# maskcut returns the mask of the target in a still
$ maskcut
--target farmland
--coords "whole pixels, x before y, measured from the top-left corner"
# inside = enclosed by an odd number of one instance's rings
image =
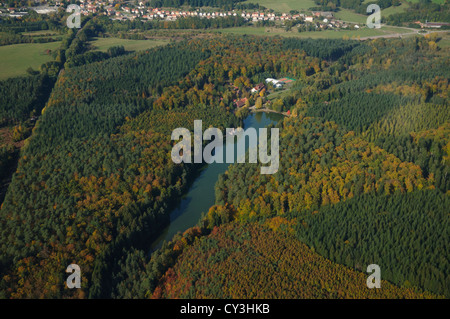
[[[115,38],[94,38],[90,43],[94,46],[94,50],[98,50],[101,51],[106,52],[108,48],[121,45],[124,46],[125,50],[130,51],[136,51],[148,49],[158,46],[167,44],[169,42],[166,40],[135,40]]]
[[[365,28],[358,30],[329,30],[321,31],[299,32],[294,28],[290,31],[286,31],[283,29],[277,28],[255,27],[238,27],[234,28],[219,29],[215,32],[227,33],[243,35],[243,34],[265,36],[276,36],[319,39],[320,38],[336,39],[349,38],[359,38],[386,35],[406,32],[406,29],[399,28],[379,29],[369,29]]]
[[[269,0],[249,0],[243,3],[257,3],[269,9],[272,9],[276,11],[281,12],[287,13],[291,10],[303,10],[307,9],[311,7],[315,7],[317,5],[311,0],[287,0],[283,1]]]
[[[37,70],[43,63],[53,60],[52,55],[46,54],[45,50],[55,50],[60,46],[60,42],[51,42],[49,43],[36,43],[18,44],[3,46],[0,47],[0,70],[2,71],[0,74],[0,80],[22,75],[26,75],[26,70],[30,67]]]
[[[352,10],[341,8],[341,10],[335,13],[335,17],[338,19],[345,21],[357,23],[365,23],[367,19],[367,16],[366,16],[359,14],[356,13]]]

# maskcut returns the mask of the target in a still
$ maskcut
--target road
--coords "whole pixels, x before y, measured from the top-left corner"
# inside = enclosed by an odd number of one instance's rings
[[[406,36],[419,35],[425,35],[431,33],[445,33],[449,31],[445,30],[428,30],[418,29],[406,27],[399,27],[382,24],[380,29],[378,30],[383,31],[383,26],[386,26],[392,29],[399,28],[397,29],[406,30],[410,30],[410,32],[402,33],[391,33],[383,35],[365,37],[361,37],[360,40],[364,40],[382,38],[402,38]]]

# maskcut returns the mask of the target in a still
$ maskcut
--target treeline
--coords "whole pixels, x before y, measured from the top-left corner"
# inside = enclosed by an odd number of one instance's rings
[[[116,57],[127,53],[124,46],[114,46],[107,48],[107,52],[97,51],[89,51],[81,54],[77,54],[71,57],[71,58],[65,65],[67,68],[84,65],[90,63],[102,61],[112,57]]]
[[[334,11],[338,11],[340,7],[353,10],[358,13],[366,15],[367,14],[366,10],[369,4],[375,4],[379,5],[381,9],[385,9],[392,6],[397,6],[401,4],[400,0],[380,0],[370,1],[366,2],[362,0],[334,0],[330,1],[322,0],[314,0],[315,4],[319,6],[318,8],[309,8],[312,10]]]
[[[20,8],[29,6],[33,6],[36,4],[31,2],[27,0],[8,0],[4,2],[6,7],[11,8]]]
[[[59,50],[54,53],[55,61],[49,62],[41,67],[41,71],[55,75],[63,67],[68,68],[105,60],[112,57],[116,57],[127,53],[123,46],[115,46],[108,48],[107,52],[93,51],[89,42],[92,38],[101,34],[102,30],[97,19],[91,19],[87,18],[82,21],[82,28],[77,31],[73,29],[68,29],[68,36],[63,41]]]
[[[63,10],[52,15],[45,15],[39,14],[31,9],[27,15],[20,18],[10,17],[3,17],[0,20],[0,32],[10,32],[15,33],[36,31],[45,30],[62,31],[66,26],[64,16],[66,14]]]
[[[9,124],[18,124],[27,120],[35,115],[39,115],[49,95],[53,85],[53,80],[46,75],[36,75],[34,76],[18,77],[0,81],[0,127]]]
[[[235,9],[240,10],[259,10],[263,11],[267,9],[267,8],[263,6],[258,3],[247,2],[243,3],[237,2],[234,6]],[[271,10],[268,10],[273,12],[275,10],[269,9]]]
[[[129,20],[124,21],[112,20],[106,17],[99,17],[95,19],[98,26],[99,34],[105,33],[114,34],[122,31],[126,32],[130,30],[138,30],[142,31],[155,30],[195,29],[211,29],[235,27],[248,24],[241,16],[228,16],[226,17],[221,17],[214,19],[206,19],[198,17],[187,17],[178,19],[174,21],[153,20],[147,21],[143,21],[139,19]]]
[[[426,22],[424,21],[433,22],[450,22],[450,3],[446,1],[442,3],[436,3],[429,0],[424,0],[414,3],[410,2],[409,7],[405,12],[393,14],[386,17],[386,21],[390,24],[395,25],[400,25],[404,23],[412,23],[416,21]]]
[[[39,37],[25,36],[20,34],[12,33],[1,32],[0,35],[0,46],[13,44],[28,43],[46,43],[50,42],[61,41],[62,37],[49,36],[45,37]]]
[[[49,21],[27,21],[2,19],[0,23],[0,31],[2,32],[11,31],[15,33],[24,32],[38,31],[43,30],[51,30],[51,27],[57,26],[52,24],[49,25]]]
[[[287,38],[283,40],[283,50],[292,50],[296,49],[305,51],[308,55],[317,57],[321,59],[328,60],[336,60],[360,45],[360,41],[346,41],[340,40],[318,39],[303,39],[301,40],[293,38]]]
[[[248,24],[243,17],[237,16],[234,17],[229,16],[225,17],[219,17],[215,19],[206,19],[198,17],[188,17],[175,20],[170,22],[166,21],[160,21],[156,20],[143,22],[140,29],[144,30],[157,29],[209,29],[226,28],[242,26]]]

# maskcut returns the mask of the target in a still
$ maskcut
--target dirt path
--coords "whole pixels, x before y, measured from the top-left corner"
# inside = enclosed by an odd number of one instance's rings
[[[361,37],[360,40],[364,40],[382,38],[402,38],[407,36],[418,35],[426,35],[430,33],[442,33],[449,32],[446,30],[427,30],[417,29],[406,27],[399,27],[387,25],[382,25],[380,29],[378,30],[383,31],[383,26],[386,26],[390,28],[397,28],[405,30],[406,29],[411,31],[412,32],[400,33],[387,33],[389,34],[375,36]],[[420,31],[426,31],[424,32],[418,32]]]

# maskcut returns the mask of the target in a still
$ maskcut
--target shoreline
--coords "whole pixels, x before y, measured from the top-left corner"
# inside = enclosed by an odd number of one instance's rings
[[[251,113],[263,112],[276,113],[288,117],[292,115],[288,114],[286,113],[288,112],[281,112],[266,108],[256,109],[255,106],[253,106],[249,108],[249,109]]]

